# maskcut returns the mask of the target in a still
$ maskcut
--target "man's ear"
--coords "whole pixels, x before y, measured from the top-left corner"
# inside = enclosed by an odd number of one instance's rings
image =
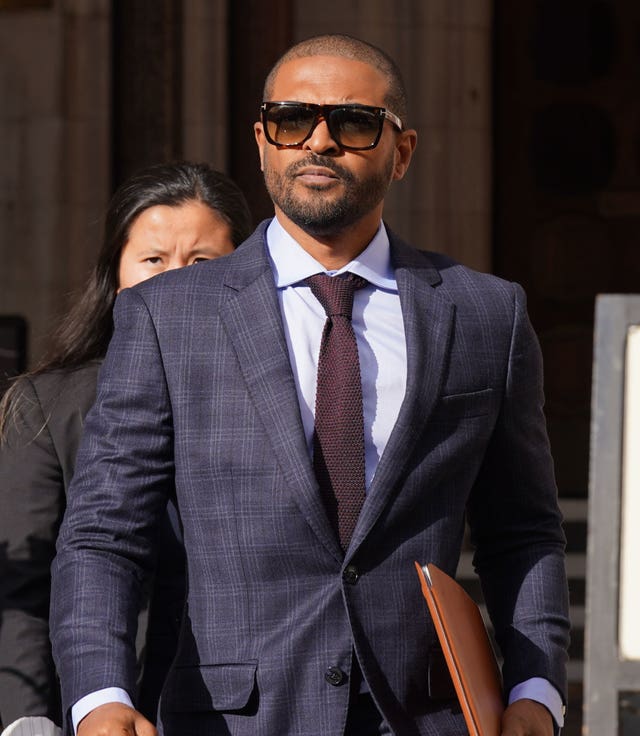
[[[408,168],[414,151],[417,144],[417,132],[413,129],[408,129],[399,133],[396,143],[395,154],[395,160],[392,180],[399,180],[403,178]]]
[[[257,121],[254,125],[254,132],[256,143],[257,143],[260,160],[260,165],[261,171],[264,171],[264,148],[267,143],[264,133],[262,123]]]

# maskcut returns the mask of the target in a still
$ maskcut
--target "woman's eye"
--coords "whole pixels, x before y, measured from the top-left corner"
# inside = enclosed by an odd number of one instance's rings
[[[161,263],[162,261],[161,257],[157,256],[153,256],[145,259],[144,260],[149,263],[153,265],[155,265]]]
[[[210,258],[200,256],[202,257],[196,257],[193,261],[194,264],[197,263],[205,262],[211,259],[208,259]]]

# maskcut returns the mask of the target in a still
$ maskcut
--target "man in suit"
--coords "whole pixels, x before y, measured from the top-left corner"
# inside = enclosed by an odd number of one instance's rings
[[[228,734],[322,736],[386,734],[456,736],[467,732],[455,698],[437,672],[436,634],[428,619],[413,562],[432,562],[453,576],[460,556],[465,518],[469,518],[477,568],[504,659],[504,736],[549,736],[562,724],[568,633],[564,540],[544,419],[540,352],[519,287],[406,245],[381,222],[387,186],[405,175],[417,140],[416,131],[406,127],[405,92],[396,66],[381,50],[349,37],[332,35],[307,40],[291,48],[270,72],[255,133],[265,180],[276,211],[232,256],[159,277],[120,294],[115,311],[116,330],[101,374],[96,404],[89,414],[54,568],[52,632],[65,706],[79,736],[156,733],[134,707],[134,621],[141,579],[153,565],[155,528],[170,489],[175,487],[188,564],[188,591],[179,649],[161,699],[157,729],[166,735]],[[341,280],[348,271],[366,280],[353,297],[353,320],[361,378],[364,445],[363,499],[346,538],[334,505],[327,509],[313,464],[320,447],[314,413],[318,356],[326,314],[308,278],[326,272]]]

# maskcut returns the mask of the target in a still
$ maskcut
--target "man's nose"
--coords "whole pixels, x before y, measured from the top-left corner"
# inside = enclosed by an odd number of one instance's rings
[[[329,128],[324,118],[320,118],[311,135],[303,144],[303,149],[310,150],[315,153],[327,155],[334,155],[340,152],[340,147],[336,141],[332,138]]]

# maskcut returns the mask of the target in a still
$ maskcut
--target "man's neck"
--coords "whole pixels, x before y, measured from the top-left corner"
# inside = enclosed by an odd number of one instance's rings
[[[340,269],[365,250],[375,235],[380,225],[380,218],[377,212],[375,217],[364,218],[343,230],[326,236],[310,234],[293,222],[276,208],[276,217],[283,228],[297,243],[326,269],[330,271]]]

